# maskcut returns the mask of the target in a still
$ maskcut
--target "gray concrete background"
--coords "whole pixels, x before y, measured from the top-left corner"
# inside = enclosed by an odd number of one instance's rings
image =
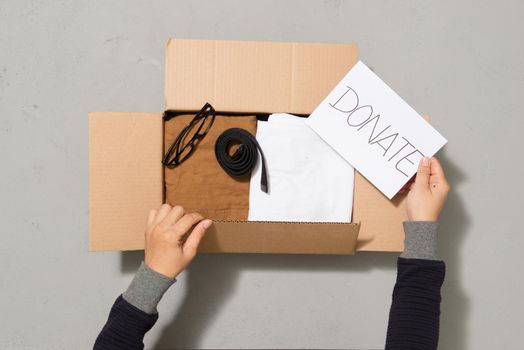
[[[0,6],[0,255],[0,349],[88,349],[104,323],[113,300],[126,288],[141,260],[141,253],[88,253],[88,155],[87,112],[92,111],[158,111],[162,110],[164,45],[168,37],[360,43],[360,57],[417,110],[432,115],[434,124],[450,141],[440,154],[453,188],[442,218],[440,245],[448,270],[443,295],[440,349],[521,349],[524,307],[523,252],[524,237],[517,218],[522,217],[522,145],[524,81],[523,1],[181,1],[1,1]],[[395,254],[359,254],[355,257],[222,255],[199,256],[161,302],[159,322],[146,338],[147,347],[256,348],[333,348],[378,349],[383,347],[391,291],[395,278]]]

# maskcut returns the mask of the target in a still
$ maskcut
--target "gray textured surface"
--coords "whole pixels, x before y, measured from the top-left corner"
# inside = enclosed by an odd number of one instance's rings
[[[159,111],[162,107],[164,45],[168,37],[306,41],[359,42],[361,57],[417,110],[432,115],[434,124],[451,142],[440,155],[454,189],[442,219],[439,252],[449,265],[443,305],[441,349],[522,349],[523,279],[514,274],[522,268],[524,238],[521,225],[523,168],[521,150],[524,80],[523,1],[271,1],[186,1],[0,1],[0,256],[0,349],[86,349],[91,346],[116,296],[125,290],[142,258],[138,253],[87,253],[87,111]],[[148,347],[277,347],[382,348],[391,290],[395,277],[395,255],[363,254],[354,257],[232,256],[200,256],[160,303],[161,320],[146,339]]]

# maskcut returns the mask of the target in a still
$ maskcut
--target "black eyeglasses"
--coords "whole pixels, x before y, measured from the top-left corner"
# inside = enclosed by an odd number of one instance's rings
[[[199,142],[206,136],[214,122],[215,116],[215,109],[207,102],[197,114],[194,117],[189,124],[185,126],[177,136],[164,156],[162,163],[165,166],[172,169],[181,164],[191,156]]]

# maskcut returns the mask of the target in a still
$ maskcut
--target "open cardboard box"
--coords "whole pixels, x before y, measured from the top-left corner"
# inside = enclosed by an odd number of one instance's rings
[[[265,113],[284,112],[295,114],[310,114],[338,82],[357,61],[357,46],[353,44],[328,44],[171,39],[167,42],[165,67],[165,110],[192,112],[200,109],[204,102],[210,102],[219,112]],[[93,251],[114,250],[119,251],[143,249],[145,220],[150,209],[158,207],[164,202],[163,153],[163,113],[89,113],[89,218],[90,226],[89,249]],[[404,235],[401,221],[406,220],[405,195],[397,195],[391,201],[357,172],[355,178],[353,213],[353,223],[273,222],[241,221],[216,221],[208,231],[199,248],[200,252],[257,253],[352,254],[356,251],[402,252]]]

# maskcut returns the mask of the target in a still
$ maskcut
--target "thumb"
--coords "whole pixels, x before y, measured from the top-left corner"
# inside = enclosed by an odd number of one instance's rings
[[[198,246],[206,231],[211,225],[213,221],[206,219],[199,222],[195,227],[189,236],[186,240],[182,248],[183,253],[184,257],[189,260],[193,259],[197,252]]]
[[[429,181],[431,173],[430,158],[428,157],[424,157],[420,160],[415,181],[415,186],[419,188],[429,188]]]

